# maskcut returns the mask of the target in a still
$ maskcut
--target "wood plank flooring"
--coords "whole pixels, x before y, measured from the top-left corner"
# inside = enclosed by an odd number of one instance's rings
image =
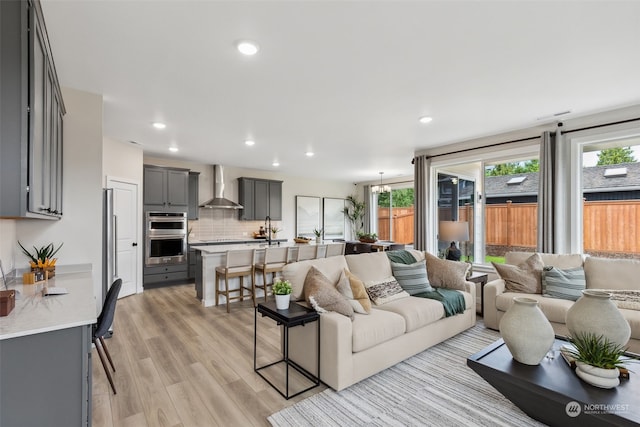
[[[268,426],[267,416],[287,406],[325,389],[324,384],[287,401],[253,371],[254,308],[250,299],[232,304],[231,313],[227,314],[224,306],[204,308],[195,297],[194,284],[146,290],[142,293],[120,299],[117,304],[113,338],[106,340],[117,370],[113,375],[118,394],[113,395],[95,349],[93,355],[92,423],[94,427],[134,426],[138,427],[175,426]],[[266,318],[258,317],[258,365],[278,360],[280,352],[280,332],[275,322]],[[284,371],[279,363],[268,375],[283,385]],[[309,384],[294,381],[292,386],[301,388]]]

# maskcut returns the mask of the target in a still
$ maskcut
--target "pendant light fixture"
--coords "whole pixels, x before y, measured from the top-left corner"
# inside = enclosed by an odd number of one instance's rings
[[[371,192],[374,193],[384,193],[391,192],[391,189],[389,185],[383,185],[382,180],[382,176],[385,172],[379,172],[380,176],[380,185],[373,185],[371,188]]]

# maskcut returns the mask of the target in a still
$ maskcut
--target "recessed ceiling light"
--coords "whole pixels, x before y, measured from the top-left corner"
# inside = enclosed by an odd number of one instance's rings
[[[153,125],[152,126],[157,129],[165,129],[167,125],[161,122],[155,122],[151,124]]]
[[[433,120],[432,117],[427,116],[423,116],[419,118],[419,122],[423,124],[425,124],[429,123]]]
[[[255,145],[255,141],[251,140],[245,140],[245,145],[250,146],[251,146]]]
[[[273,167],[277,167],[281,165],[280,164],[278,161],[274,161],[272,164]]]
[[[176,147],[171,147],[170,146],[169,151],[173,152],[177,152],[180,150]]]
[[[237,43],[237,48],[239,52],[245,55],[250,56],[254,55],[259,51],[259,47],[258,44],[252,41],[246,40],[244,40]]]
[[[304,154],[308,157],[312,157],[314,156],[314,152],[310,151],[308,151]]]

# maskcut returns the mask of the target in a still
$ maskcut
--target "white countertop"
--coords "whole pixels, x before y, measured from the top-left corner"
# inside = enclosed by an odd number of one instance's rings
[[[191,249],[200,250],[203,256],[207,254],[220,254],[232,250],[237,250],[250,249],[263,250],[270,246],[266,243],[264,243],[257,245],[253,243],[251,244],[235,244],[215,245],[191,246]],[[304,243],[285,242],[278,245],[275,244],[270,247],[283,247],[296,248],[300,246],[315,246],[316,242]],[[333,242],[325,242],[318,245],[323,245],[338,244]]]
[[[16,295],[15,307],[8,316],[0,317],[0,340],[13,338],[74,327],[96,323],[97,317],[92,273],[88,272],[82,272],[58,274],[43,284],[29,285],[17,284],[9,287],[16,290],[21,294]],[[67,288],[68,293],[63,295],[42,296],[43,286]]]

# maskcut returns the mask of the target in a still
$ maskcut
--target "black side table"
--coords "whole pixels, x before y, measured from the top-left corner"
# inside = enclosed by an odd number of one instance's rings
[[[295,303],[290,303],[289,309],[285,310],[278,310],[274,301],[258,304],[255,310],[254,323],[254,371],[260,376],[286,399],[290,399],[315,387],[320,384],[320,327],[319,314],[314,310]],[[316,376],[305,369],[289,358],[289,328],[297,326],[303,326],[311,322],[316,322],[317,326],[317,372]],[[276,361],[260,367],[257,366],[257,323],[258,313],[274,320],[279,325],[283,325],[283,358]],[[283,363],[286,365],[285,370],[285,390],[284,392],[279,389],[259,371],[279,363]],[[289,368],[290,366],[312,382],[311,386],[292,395],[289,394]]]
[[[479,314],[483,315],[484,311],[484,287],[488,281],[488,274],[484,273],[474,272],[467,280],[475,283],[480,284],[481,300],[481,309]]]

